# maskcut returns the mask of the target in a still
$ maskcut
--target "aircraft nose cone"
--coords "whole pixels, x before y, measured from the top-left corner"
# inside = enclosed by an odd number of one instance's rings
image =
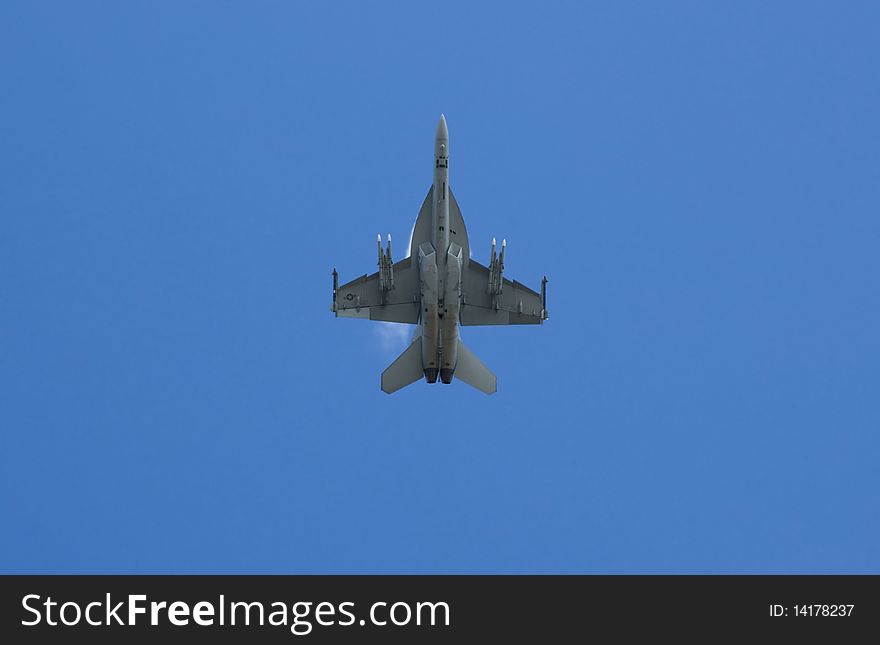
[[[441,139],[448,140],[448,131],[445,116],[441,113],[440,119],[438,123],[436,134],[436,139]]]

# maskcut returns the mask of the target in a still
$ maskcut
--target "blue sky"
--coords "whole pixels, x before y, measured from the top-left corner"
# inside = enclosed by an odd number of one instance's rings
[[[880,12],[875,2],[547,3],[529,8],[485,3],[3,3],[0,7],[0,81],[0,571],[126,573],[859,573],[880,571],[880,287],[880,125]],[[498,374],[499,392],[490,398],[464,385],[415,385],[389,397],[379,390],[379,376],[406,342],[380,325],[331,316],[330,269],[346,280],[375,270],[375,235],[391,232],[401,250],[431,179],[433,129],[442,111],[450,126],[451,177],[476,257],[485,263],[492,237],[509,239],[506,273],[535,288],[548,275],[551,320],[539,328],[465,328],[462,338]]]

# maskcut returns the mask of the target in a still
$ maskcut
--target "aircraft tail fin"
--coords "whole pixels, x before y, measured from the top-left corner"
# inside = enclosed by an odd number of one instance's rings
[[[389,394],[393,393],[422,378],[424,374],[422,359],[420,338],[418,334],[410,345],[381,375],[381,390]]]
[[[497,381],[496,377],[459,339],[458,344],[458,356],[454,376],[469,385],[487,394],[495,393],[497,389]]]

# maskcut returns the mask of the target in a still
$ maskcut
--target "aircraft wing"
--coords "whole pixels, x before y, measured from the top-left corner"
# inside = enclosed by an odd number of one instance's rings
[[[335,288],[333,308],[337,316],[361,318],[381,321],[416,324],[419,319],[419,304],[420,288],[416,263],[410,256],[393,264],[393,289],[383,291],[380,287],[379,272],[362,276],[344,285]]]
[[[504,278],[501,293],[496,296],[488,291],[490,272],[488,268],[471,258],[462,275],[462,302],[460,314],[461,326],[523,324],[540,324],[547,318],[542,295],[534,291],[517,281]]]

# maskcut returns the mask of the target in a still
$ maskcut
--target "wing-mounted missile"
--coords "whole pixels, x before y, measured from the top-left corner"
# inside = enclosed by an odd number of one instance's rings
[[[385,256],[382,248],[381,235],[377,233],[377,244],[379,275],[379,290],[382,292],[386,291],[384,264]]]
[[[384,305],[384,294],[394,288],[393,264],[392,256],[391,235],[388,233],[388,241],[387,250],[383,250],[382,245],[381,235],[377,235],[377,243],[379,275],[379,288],[383,303]]]
[[[506,239],[503,240],[500,254],[496,254],[496,241],[493,237],[489,268],[489,273],[487,289],[488,293],[492,295],[494,308],[498,309],[498,296],[502,293],[503,287],[503,277],[504,259],[506,247]]]
[[[394,261],[391,257],[391,232],[388,235],[388,251],[385,255],[385,266],[388,272],[388,278],[387,282],[389,291],[394,288]]]
[[[388,283],[391,289],[395,288],[394,287],[394,275],[392,253],[392,238],[390,232],[387,237],[387,259],[388,279]]]

